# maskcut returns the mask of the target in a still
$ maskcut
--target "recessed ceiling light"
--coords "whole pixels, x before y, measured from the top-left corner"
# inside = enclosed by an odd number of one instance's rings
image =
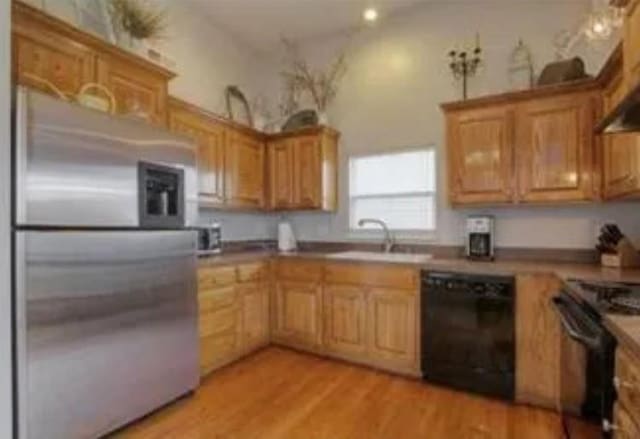
[[[378,17],[378,13],[376,9],[374,8],[368,8],[364,10],[363,15],[364,20],[368,22],[372,22],[376,21]]]

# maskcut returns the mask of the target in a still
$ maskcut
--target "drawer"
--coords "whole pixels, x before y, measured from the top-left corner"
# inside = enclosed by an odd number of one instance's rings
[[[298,259],[284,259],[282,258],[278,260],[277,267],[277,275],[278,279],[299,280],[306,280],[319,282],[322,278],[323,266],[322,262]]]
[[[199,314],[202,314],[222,309],[236,305],[238,297],[237,291],[235,286],[228,286],[224,287],[201,290],[198,293]]]
[[[244,264],[237,266],[237,280],[240,282],[253,282],[265,279],[267,276],[267,266],[265,262],[255,262],[257,263]]]
[[[624,407],[619,402],[615,404],[614,411],[614,439],[635,439],[640,438],[640,431],[634,421]]]
[[[392,288],[417,290],[418,282],[418,270],[411,267],[395,266],[376,264],[331,263],[326,265],[325,278],[327,283],[366,285]]]
[[[228,332],[238,332],[240,315],[239,308],[236,306],[213,312],[199,315],[199,334],[201,338],[222,334]]]
[[[616,368],[614,384],[618,393],[618,399],[629,413],[634,420],[640,421],[640,368],[638,360],[621,347],[616,350]]]
[[[221,267],[200,267],[198,270],[198,289],[207,289],[219,286],[223,286],[233,284],[236,278],[236,271],[235,266],[225,266]]]

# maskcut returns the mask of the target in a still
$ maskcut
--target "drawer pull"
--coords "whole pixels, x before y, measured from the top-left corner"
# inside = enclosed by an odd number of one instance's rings
[[[603,419],[602,424],[602,425],[604,432],[609,433],[619,430],[619,426],[613,423],[607,419]]]
[[[616,377],[613,378],[613,383],[614,387],[618,390],[622,388],[630,389],[634,388],[633,384]]]

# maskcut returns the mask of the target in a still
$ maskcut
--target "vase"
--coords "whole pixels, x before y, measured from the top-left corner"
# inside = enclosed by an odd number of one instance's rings
[[[321,125],[328,125],[329,123],[329,119],[327,113],[324,111],[318,111],[318,124]]]

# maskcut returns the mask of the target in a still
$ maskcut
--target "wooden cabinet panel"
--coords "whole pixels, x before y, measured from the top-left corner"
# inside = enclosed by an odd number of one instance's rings
[[[225,191],[228,205],[232,207],[255,209],[261,209],[264,205],[265,190],[264,171],[265,163],[264,159],[265,149],[264,143],[255,137],[232,128],[229,132],[226,144],[225,155],[226,183]]]
[[[554,275],[518,275],[516,282],[516,401],[523,403],[555,409],[559,400],[560,354],[561,332],[560,324],[551,304],[551,299],[558,294],[560,287],[560,280]]]
[[[198,286],[199,290],[203,290],[216,287],[233,284],[236,276],[236,269],[232,266],[222,266],[220,267],[212,266],[210,267],[200,267],[198,270]]]
[[[449,199],[454,204],[491,203],[511,202],[512,198],[513,176],[512,149],[513,141],[513,109],[507,105],[498,107],[451,113],[447,115],[448,168],[449,176]]]
[[[116,110],[118,114],[138,114],[147,118],[151,123],[165,127],[167,123],[167,105],[168,95],[166,78],[113,56],[101,55],[98,61],[98,82],[107,87],[113,94],[116,100],[117,106]]]
[[[252,350],[267,344],[269,340],[269,301],[268,288],[264,283],[248,283],[238,286],[239,294],[242,299],[243,325],[243,344],[245,350]]]
[[[306,129],[299,133],[289,133],[270,142],[268,146],[269,178],[269,207],[276,210],[317,210],[332,211],[337,208],[337,149],[338,133],[325,127]]]
[[[218,206],[224,203],[224,151],[226,131],[223,125],[201,115],[175,101],[171,101],[169,116],[169,127],[171,131],[184,135],[192,139],[197,148],[197,162],[199,198],[200,204]]]
[[[284,257],[277,260],[277,275],[278,279],[319,282],[322,278],[323,274],[323,263],[318,261],[301,259],[299,258],[288,258]]]
[[[321,324],[322,310],[322,289],[320,284],[307,282],[277,281],[275,289],[275,302],[274,307],[275,311],[273,332],[275,336],[313,349],[321,345],[322,339],[322,328]]]
[[[331,352],[347,355],[352,358],[364,358],[366,351],[366,291],[361,287],[332,284],[327,284],[324,289],[324,312],[325,316],[324,333],[324,339],[325,347]]]
[[[364,285],[384,287],[399,289],[407,289],[417,293],[419,271],[414,267],[367,264],[343,263],[327,263],[325,269],[325,278],[327,282],[356,285]]]
[[[261,261],[259,262],[247,263],[236,266],[237,278],[238,282],[258,282],[267,279],[268,275],[268,268],[266,262]]]
[[[236,305],[237,301],[237,295],[234,285],[224,287],[220,287],[212,289],[207,289],[199,288],[199,309],[200,313],[207,313],[226,308],[230,308]]]
[[[627,7],[627,14],[625,18],[623,44],[625,80],[627,91],[640,83],[640,52],[637,47],[640,47],[640,0],[631,0]]]
[[[294,140],[293,168],[294,180],[293,203],[297,208],[306,209],[318,209],[322,207],[322,186],[321,163],[321,153],[318,136],[302,136]]]
[[[618,347],[616,351],[614,384],[618,395],[618,399],[633,419],[640,424],[640,366],[637,358],[627,351],[622,347]]]
[[[402,290],[384,289],[375,288],[368,292],[367,317],[367,350],[371,361],[386,366],[413,369],[417,368],[417,307],[415,295]]]
[[[25,21],[19,16],[14,15],[13,28],[13,70],[18,83],[36,88],[47,93],[56,95],[51,88],[41,81],[34,79],[34,77],[41,78],[49,82],[66,95],[76,95],[83,85],[94,81],[96,76],[96,53],[88,47],[44,28],[35,28],[32,23]]]
[[[292,208],[294,205],[294,198],[293,194],[294,188],[294,146],[290,139],[283,139],[270,143],[268,146],[269,177],[270,181],[269,190],[269,208],[279,210]]]
[[[613,422],[614,426],[613,439],[635,439],[640,438],[640,429],[630,414],[620,402],[617,402],[614,407],[614,418]]]
[[[518,106],[517,127],[517,164],[519,180],[519,200],[525,202],[572,201],[588,200],[594,198],[594,144],[593,127],[594,117],[591,93],[580,93],[571,95],[535,100]]]

